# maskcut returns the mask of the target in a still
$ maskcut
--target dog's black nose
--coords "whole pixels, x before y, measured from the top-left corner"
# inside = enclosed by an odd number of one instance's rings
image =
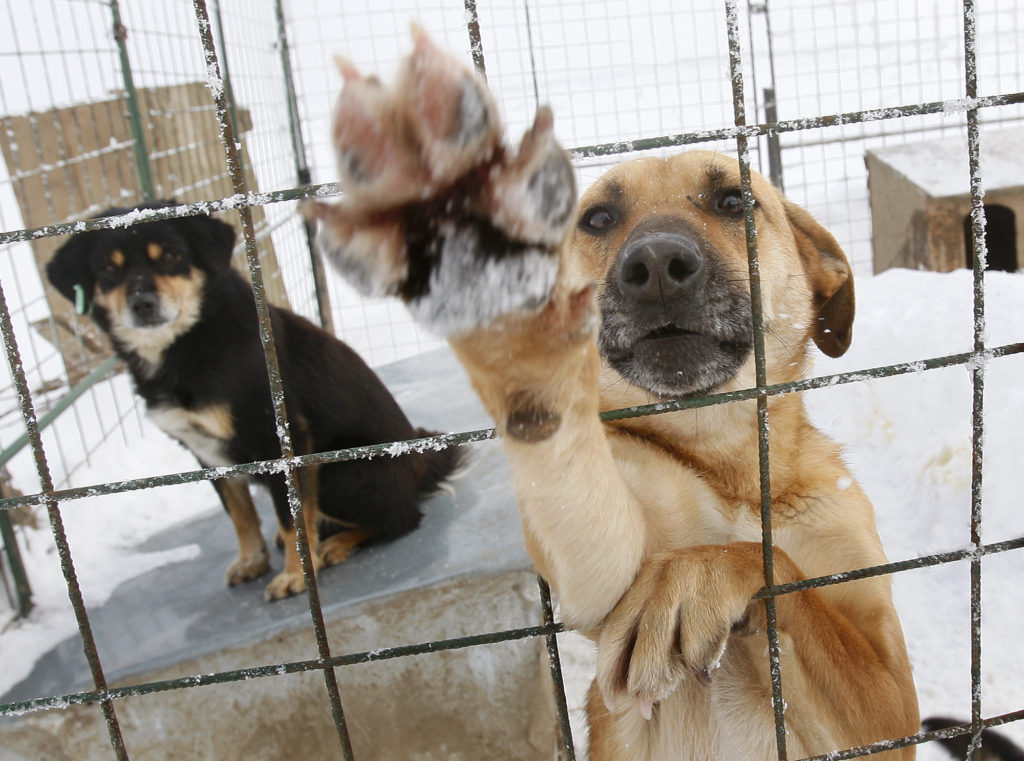
[[[137,319],[144,322],[149,322],[157,313],[159,306],[159,299],[156,293],[152,291],[143,291],[130,296],[129,303],[131,310]]]
[[[690,297],[699,285],[704,267],[704,259],[696,242],[686,236],[675,233],[664,233],[656,232],[644,235],[628,243],[620,258],[618,265],[618,278],[623,294],[636,300],[665,302],[673,299]]]
[[[157,318],[159,311],[159,296],[155,291],[149,290],[140,290],[130,295],[128,299],[128,305],[137,323],[141,325],[145,325],[153,323]]]

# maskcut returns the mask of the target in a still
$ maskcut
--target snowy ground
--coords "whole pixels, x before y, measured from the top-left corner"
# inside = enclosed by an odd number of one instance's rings
[[[971,393],[969,374],[963,366],[809,392],[806,399],[816,422],[846,445],[846,459],[876,505],[879,528],[892,561],[969,546]],[[858,316],[853,347],[841,360],[820,360],[816,371],[827,374],[970,350],[972,285],[966,270],[946,275],[895,270],[858,283]],[[218,508],[208,484],[195,484],[71,502],[64,506],[63,516],[88,605],[100,605],[118,584],[163,563],[190,557],[197,547],[188,544],[164,555],[142,554],[132,549],[152,534]],[[969,564],[961,563],[903,573],[894,578],[896,598],[909,646],[924,717],[938,713],[970,717]],[[1024,356],[993,360],[986,373],[986,413],[983,540],[987,543],[1024,535],[1024,513],[1019,506],[1020,433],[1024,426],[1024,396],[1016,379],[1024,375]],[[1020,657],[1020,632],[1024,627],[1024,553],[1015,552],[983,561],[983,709],[986,716],[1024,708],[1024,662]],[[29,620],[7,622],[0,637],[0,694],[28,673],[35,658],[76,630],[52,541],[45,527],[23,535],[36,606]],[[163,473],[194,469],[192,457],[144,423],[144,436],[127,444],[114,436],[73,479],[76,486],[150,474],[158,462]],[[1024,275],[993,273],[986,278],[990,346],[1021,340],[1024,317]],[[577,721],[592,659],[588,644],[566,635],[564,659],[570,699]],[[15,483],[33,483],[28,459],[13,463]],[[945,758],[930,746],[918,754],[924,760]],[[1024,743],[1024,727],[1008,727],[1008,732]]]

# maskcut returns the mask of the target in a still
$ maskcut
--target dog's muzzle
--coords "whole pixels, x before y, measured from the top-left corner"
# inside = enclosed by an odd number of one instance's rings
[[[622,295],[641,305],[648,302],[663,307],[668,303],[683,299],[692,299],[704,282],[704,257],[697,243],[684,234],[668,231],[651,231],[632,236],[623,249],[618,261],[616,273]]]
[[[599,337],[599,348],[606,361],[628,381],[651,392],[671,397],[710,391],[733,376],[743,364],[752,346],[749,296],[732,281],[723,262],[687,221],[673,217],[652,217],[630,232],[609,272],[601,300],[602,325]]]
[[[138,279],[129,284],[126,299],[131,322],[135,328],[157,327],[166,321],[161,310],[160,297],[153,283],[143,279]]]

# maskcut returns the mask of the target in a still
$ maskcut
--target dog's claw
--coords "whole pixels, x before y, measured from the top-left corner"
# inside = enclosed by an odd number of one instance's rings
[[[653,715],[653,701],[649,699],[639,699],[639,705],[640,713],[645,720],[650,721]]]

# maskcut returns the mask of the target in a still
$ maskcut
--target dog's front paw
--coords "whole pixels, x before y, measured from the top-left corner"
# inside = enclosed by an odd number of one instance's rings
[[[279,600],[302,593],[306,588],[304,576],[301,571],[282,571],[269,583],[265,590],[265,599],[269,601]]]
[[[269,554],[265,545],[244,555],[240,552],[238,557],[229,567],[226,573],[226,581],[229,586],[234,586],[261,577],[269,568]]]
[[[721,546],[700,546],[653,557],[644,565],[633,584],[604,623],[599,641],[597,682],[609,710],[621,710],[625,704],[636,704],[645,718],[651,718],[653,706],[670,695],[683,679],[694,678],[708,685],[722,660],[730,635],[753,633],[763,616],[760,602],[752,602],[752,596],[763,584],[756,544],[739,543]]]
[[[558,272],[558,247],[566,233],[575,203],[575,177],[567,156],[554,140],[551,111],[542,107],[515,151],[503,146],[496,105],[481,78],[456,60],[438,50],[422,32],[414,29],[414,49],[392,87],[358,73],[350,64],[340,63],[345,83],[334,114],[333,138],[344,196],[339,203],[306,202],[302,213],[320,221],[319,244],[326,257],[366,295],[402,297],[417,318],[435,332],[446,336],[464,332],[517,310],[535,310],[546,305]]]

